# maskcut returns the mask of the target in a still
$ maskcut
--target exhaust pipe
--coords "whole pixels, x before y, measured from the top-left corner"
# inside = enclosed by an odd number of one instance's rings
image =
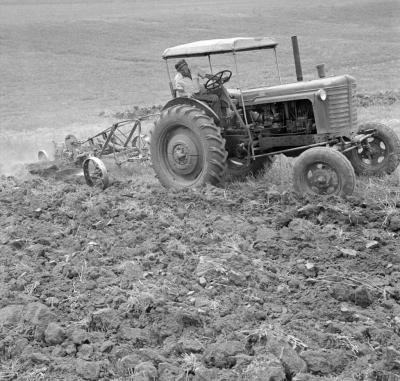
[[[303,81],[302,67],[301,66],[299,49],[298,44],[297,36],[293,36],[291,37],[293,50],[295,66],[296,71],[297,81]]]
[[[319,79],[320,78],[324,78],[326,77],[325,70],[325,64],[321,63],[323,64],[320,64],[316,65],[317,70],[318,74]]]

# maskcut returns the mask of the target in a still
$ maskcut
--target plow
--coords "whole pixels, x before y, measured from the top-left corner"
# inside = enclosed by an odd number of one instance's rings
[[[67,134],[63,142],[53,142],[54,146],[54,157],[50,156],[46,150],[38,150],[38,159],[40,163],[53,162],[68,171],[76,169],[84,175],[85,180],[88,185],[105,189],[110,185],[110,179],[108,170],[105,161],[112,161],[119,167],[129,163],[136,162],[145,163],[150,161],[149,144],[150,140],[149,136],[143,133],[142,125],[142,121],[151,119],[159,114],[151,114],[134,119],[128,119],[114,123],[109,127],[83,140],[79,140],[75,135]]]

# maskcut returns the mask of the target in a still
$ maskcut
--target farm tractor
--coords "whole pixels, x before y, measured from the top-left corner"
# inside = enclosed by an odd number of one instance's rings
[[[356,80],[348,75],[326,77],[324,65],[318,65],[318,79],[303,81],[297,37],[293,36],[292,41],[297,79],[296,83],[282,84],[276,52],[277,42],[269,38],[235,38],[199,41],[166,49],[162,56],[166,63],[171,89],[172,99],[165,104],[156,120],[150,143],[151,161],[159,181],[167,188],[183,188],[194,187],[207,183],[218,185],[227,178],[239,179],[251,174],[255,175],[271,166],[274,156],[280,154],[290,157],[296,157],[293,167],[293,183],[296,192],[301,194],[310,193],[325,195],[350,195],[355,188],[355,174],[376,175],[393,172],[400,162],[400,141],[395,132],[385,125],[377,123],[357,124],[356,95]],[[172,59],[207,57],[212,77],[203,85],[207,91],[218,95],[221,105],[221,112],[218,116],[208,103],[191,97],[177,97],[168,67]],[[237,58],[239,52],[273,50],[280,84],[270,87],[245,88],[241,86]],[[213,74],[213,64],[211,58],[221,54],[231,54],[233,58],[236,79],[240,83],[238,88],[227,88],[226,83],[231,79],[232,71],[226,69]]]

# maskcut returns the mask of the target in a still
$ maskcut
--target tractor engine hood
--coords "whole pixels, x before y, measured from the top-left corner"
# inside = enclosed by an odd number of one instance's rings
[[[342,75],[340,76],[336,76],[317,79],[309,81],[302,81],[270,87],[264,87],[242,90],[243,98],[245,105],[253,104],[258,104],[303,99],[308,99],[313,102],[318,91],[322,89],[343,88],[350,88],[355,87],[356,82],[354,77],[347,75]],[[242,101],[239,89],[228,89],[228,93],[234,98],[238,99],[240,105]]]

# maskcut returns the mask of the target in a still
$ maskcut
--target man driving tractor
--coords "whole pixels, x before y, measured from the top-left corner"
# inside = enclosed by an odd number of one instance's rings
[[[218,95],[206,91],[203,85],[199,83],[199,78],[205,78],[209,79],[213,77],[213,75],[203,73],[201,70],[191,71],[187,62],[183,58],[175,64],[175,66],[177,73],[174,79],[175,87],[177,92],[177,96],[182,97],[191,97],[196,99],[202,101],[208,102],[217,115],[221,116],[221,104]]]

